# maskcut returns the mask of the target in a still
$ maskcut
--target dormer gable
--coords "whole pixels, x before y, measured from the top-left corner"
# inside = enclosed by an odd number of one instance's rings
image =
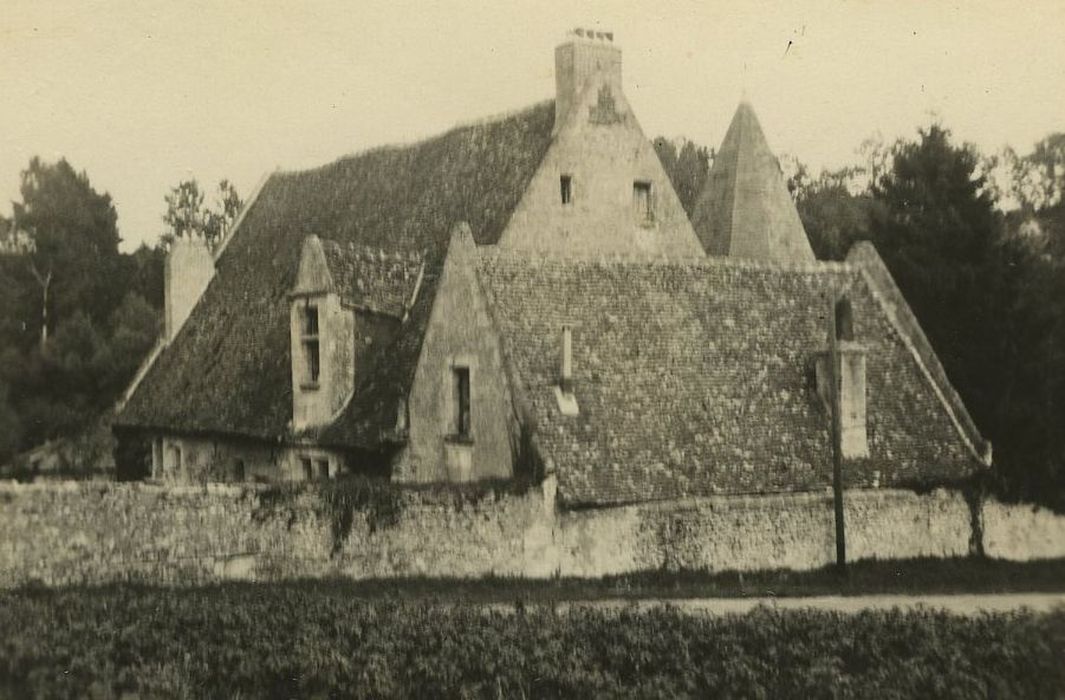
[[[290,348],[293,407],[292,427],[296,432],[330,424],[353,397],[360,346],[356,345],[378,333],[381,322],[392,327],[404,322],[420,290],[425,266],[420,253],[392,253],[357,245],[327,240],[311,235],[304,240],[295,284],[290,294]],[[366,318],[367,314],[375,316],[375,323]]]

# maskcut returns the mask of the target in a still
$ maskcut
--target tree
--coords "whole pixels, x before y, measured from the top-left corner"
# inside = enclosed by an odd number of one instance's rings
[[[891,168],[873,184],[872,193],[882,206],[874,210],[870,223],[872,237],[955,382],[981,424],[992,425],[999,372],[996,334],[1002,331],[1002,312],[997,295],[1002,276],[994,255],[1002,230],[1002,220],[978,170],[979,156],[972,147],[952,145],[949,131],[937,124],[919,130],[918,141],[899,141],[892,150]]]
[[[108,194],[95,191],[84,172],[77,172],[65,159],[49,165],[34,157],[22,175],[20,202],[14,203],[12,218],[0,220],[0,233],[6,241],[16,240],[18,244],[0,249],[0,433],[0,457],[56,437],[73,437],[105,415],[157,338],[162,300],[162,249],[143,247],[131,256],[118,252],[117,214]]]
[[[688,140],[680,138],[681,146],[664,137],[659,137],[654,140],[653,145],[686,213],[691,216],[705,185],[712,160],[712,150]]]
[[[854,179],[855,168],[845,168],[837,171],[824,171],[815,179],[805,177],[795,183],[796,207],[816,257],[821,260],[842,260],[856,241],[870,239],[870,224],[873,211],[880,204],[866,192],[852,194],[851,189]],[[804,167],[798,173],[805,173]]]
[[[162,218],[168,229],[163,235],[163,240],[166,244],[178,237],[192,238],[197,237],[202,238],[213,249],[222,241],[238,215],[243,203],[234,185],[226,179],[221,180],[218,186],[214,208],[204,206],[205,196],[195,179],[179,182],[164,199],[168,207]]]
[[[40,343],[46,342],[50,327],[78,309],[84,309],[94,321],[105,319],[122,295],[114,284],[119,263],[117,215],[109,195],[95,192],[84,172],[79,173],[64,159],[49,165],[35,156],[22,174],[21,191],[22,201],[14,203],[15,228],[26,232],[32,242],[32,250],[25,256],[26,270],[38,290]]]

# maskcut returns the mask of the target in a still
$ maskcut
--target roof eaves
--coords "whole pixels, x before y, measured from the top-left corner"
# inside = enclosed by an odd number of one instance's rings
[[[950,382],[931,345],[875,248],[870,243],[861,247],[857,244],[848,255],[848,259],[854,258],[867,286],[935,393],[968,450],[983,466],[991,466],[993,453],[991,442],[981,435],[963,402]]]

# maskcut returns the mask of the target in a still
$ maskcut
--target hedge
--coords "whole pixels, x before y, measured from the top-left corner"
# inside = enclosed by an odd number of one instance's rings
[[[0,697],[119,697],[128,693],[151,697],[874,697],[1060,697],[1065,681],[1065,610],[1040,615],[1027,611],[964,617],[928,610],[846,613],[759,608],[745,615],[698,616],[667,608],[610,610],[576,606],[561,612],[546,606],[519,607],[516,612],[474,605],[352,599],[340,589],[293,585],[229,585],[195,589],[113,587],[101,589],[25,590],[0,594]]]

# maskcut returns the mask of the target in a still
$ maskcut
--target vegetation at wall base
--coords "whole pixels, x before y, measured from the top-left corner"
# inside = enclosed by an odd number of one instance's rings
[[[201,589],[106,588],[93,590],[23,591],[0,596],[0,695],[15,697],[118,697],[128,692],[151,697],[751,697],[1055,697],[1065,685],[1065,610],[1043,615],[1023,612],[962,617],[928,610],[864,612],[851,615],[809,610],[777,611],[762,607],[744,615],[692,616],[670,608],[606,610],[575,606],[562,613],[542,605],[509,612],[468,605],[441,606],[426,602],[356,601],[329,588],[228,585]]]

